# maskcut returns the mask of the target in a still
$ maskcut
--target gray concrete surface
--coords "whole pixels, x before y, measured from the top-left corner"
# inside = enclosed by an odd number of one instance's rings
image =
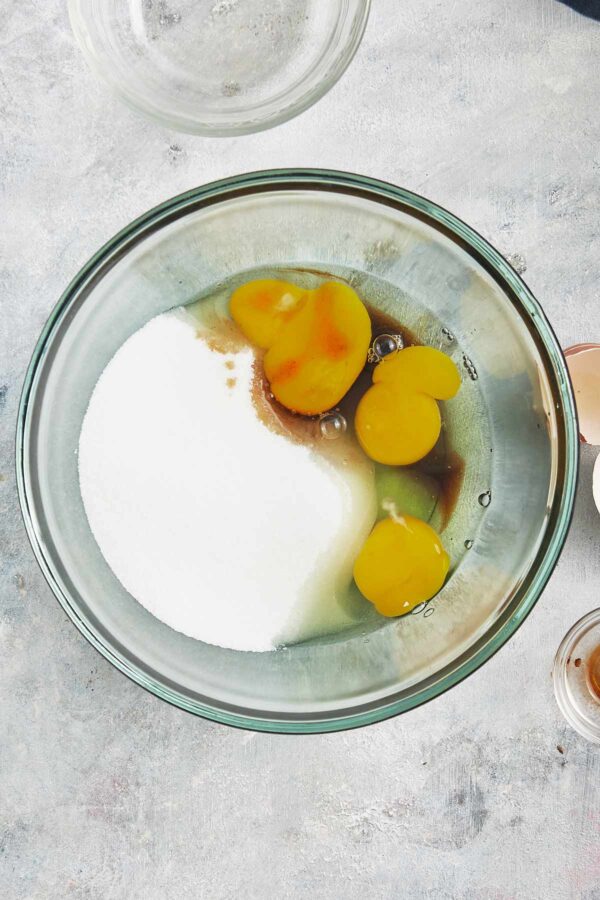
[[[562,721],[553,700],[550,677],[553,654],[566,628],[600,600],[600,520],[591,500],[592,452],[585,452],[576,513],[567,548],[542,599],[521,631],[483,670],[429,705],[399,719],[357,732],[301,739],[233,731],[185,715],[144,693],[102,660],[66,619],[36,567],[21,524],[14,477],[13,430],[22,377],[39,331],[63,287],[94,250],[129,220],[164,198],[200,183],[244,170],[275,166],[320,165],[374,174],[430,196],[475,226],[521,268],[565,344],[600,337],[600,64],[600,24],[552,0],[376,0],[364,43],[346,76],[314,109],[272,132],[234,140],[204,140],[160,130],[121,107],[89,73],[71,37],[63,0],[4,0],[0,41],[1,126],[0,407],[0,896],[9,900],[49,898],[179,900],[186,898],[453,898],[600,899],[600,750],[582,741]]]

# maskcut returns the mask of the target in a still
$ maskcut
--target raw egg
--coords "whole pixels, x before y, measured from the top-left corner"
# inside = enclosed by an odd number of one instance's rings
[[[274,279],[259,279],[242,285],[233,292],[230,302],[230,310],[231,316],[251,343],[263,349],[272,346],[286,323],[294,316],[306,299],[306,292],[294,284]]]
[[[405,614],[418,605],[432,598],[442,588],[449,569],[450,560],[437,533],[426,523],[414,517],[394,514],[377,523],[361,549],[354,566],[354,579],[360,591],[376,608],[382,615],[391,617]]]
[[[354,290],[346,285],[327,281],[314,291],[302,291],[284,282],[270,281],[253,281],[237,290],[231,298],[230,310],[233,318],[250,341],[265,349],[264,370],[274,397],[286,408],[305,415],[316,415],[331,409],[344,397],[364,367],[371,338],[371,322],[366,308]]]
[[[356,433],[363,450],[375,461],[389,465],[408,465],[421,459],[433,448],[439,437],[441,426],[441,417],[437,400],[448,400],[456,394],[461,384],[459,372],[454,362],[444,353],[431,347],[413,346],[382,359],[373,372],[373,384],[358,403],[355,420]]]

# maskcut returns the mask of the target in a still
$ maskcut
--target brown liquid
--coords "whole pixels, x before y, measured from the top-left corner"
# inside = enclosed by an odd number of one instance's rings
[[[305,273],[314,275],[320,278],[346,284],[352,286],[349,279],[339,275],[335,275],[327,271],[314,269],[309,267],[293,267],[285,271],[296,272],[303,274]]]
[[[424,474],[435,479],[439,490],[438,500],[441,516],[441,522],[440,531],[445,529],[457,504],[464,476],[465,463],[462,457],[453,450],[447,450],[445,438],[442,437],[434,449],[424,458],[415,464],[414,468]]]
[[[587,661],[586,672],[586,681],[588,688],[594,699],[600,701],[600,645],[592,653]]]
[[[197,329],[196,335],[198,339],[204,340],[210,349],[221,354],[234,354],[250,346],[233,320],[224,318],[214,313],[206,316],[205,327]],[[226,361],[227,368],[232,368]]]

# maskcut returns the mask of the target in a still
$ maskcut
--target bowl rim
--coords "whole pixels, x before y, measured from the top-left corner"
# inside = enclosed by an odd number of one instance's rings
[[[208,124],[192,117],[165,112],[146,99],[137,91],[129,90],[114,73],[113,68],[104,64],[101,55],[97,51],[81,9],[82,0],[68,0],[68,9],[71,28],[78,46],[91,70],[128,108],[168,129],[174,129],[179,132],[210,137],[227,137],[257,133],[279,125],[301,114],[323,98],[340,79],[352,62],[362,42],[369,18],[372,0],[354,0],[358,5],[352,29],[346,42],[325,74],[309,89],[300,94],[295,101],[266,116],[264,110],[269,101],[264,102],[255,107],[259,119],[249,118],[227,123],[225,119],[215,124]],[[264,117],[259,117],[262,109]]]
[[[229,177],[186,191],[150,209],[113,236],[82,267],[60,297],[43,328],[26,372],[18,412],[16,436],[16,472],[19,501],[26,531],[35,556],[45,578],[58,601],[82,634],[107,660],[136,683],[158,697],[186,711],[220,723],[258,731],[286,733],[322,733],[350,729],[385,720],[430,701],[472,674],[498,651],[521,625],[539,598],[559,558],[572,518],[579,463],[577,411],[566,362],[558,341],[538,301],[508,262],[478,233],[447,210],[413,192],[373,178],[332,170],[302,168],[266,170]],[[559,467],[556,492],[544,537],[526,576],[494,624],[494,632],[481,635],[463,654],[423,682],[421,687],[408,689],[351,709],[314,713],[267,713],[194,698],[153,677],[124,657],[116,646],[108,644],[77,607],[77,603],[61,589],[31,510],[31,500],[27,487],[26,464],[31,426],[31,398],[48,343],[68,308],[100,269],[126,252],[128,246],[182,214],[243,195],[300,189],[337,192],[374,200],[432,223],[464,247],[497,279],[518,310],[551,367],[553,395],[559,412]]]

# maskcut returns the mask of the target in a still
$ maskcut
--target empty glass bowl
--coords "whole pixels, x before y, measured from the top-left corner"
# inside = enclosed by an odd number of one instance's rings
[[[103,78],[126,104],[165,125],[186,132],[215,136],[249,133],[271,127],[302,112],[326,93],[343,73],[356,52],[366,25],[371,0],[278,0],[268,3],[257,0],[68,0],[73,31],[92,69]]]
[[[571,516],[577,472],[578,434],[573,398],[562,353],[538,303],[504,259],[474,231],[437,205],[406,191],[368,178],[327,171],[286,170],[239,176],[190,191],[150,211],[113,238],[83,268],[60,299],[41,336],[26,377],[18,426],[18,481],[24,517],[33,548],[52,589],[81,632],[109,660],[139,684],[184,709],[218,721],[261,730],[300,732],[339,730],[380,720],[428,701],[478,668],[513,634],[537,600],[558,558]],[[401,619],[377,620],[361,628],[266,653],[234,652],[192,640],[160,623],[124,590],[104,561],[90,531],[78,487],[77,450],[82,419],[98,376],[121,344],[148,319],[174,305],[191,302],[231,278],[267,267],[290,267],[300,274],[344,275],[363,296],[396,316],[426,343],[447,349],[462,369],[463,383],[454,406],[452,444],[464,460],[464,481],[443,540],[453,559],[453,575],[432,603]]]

